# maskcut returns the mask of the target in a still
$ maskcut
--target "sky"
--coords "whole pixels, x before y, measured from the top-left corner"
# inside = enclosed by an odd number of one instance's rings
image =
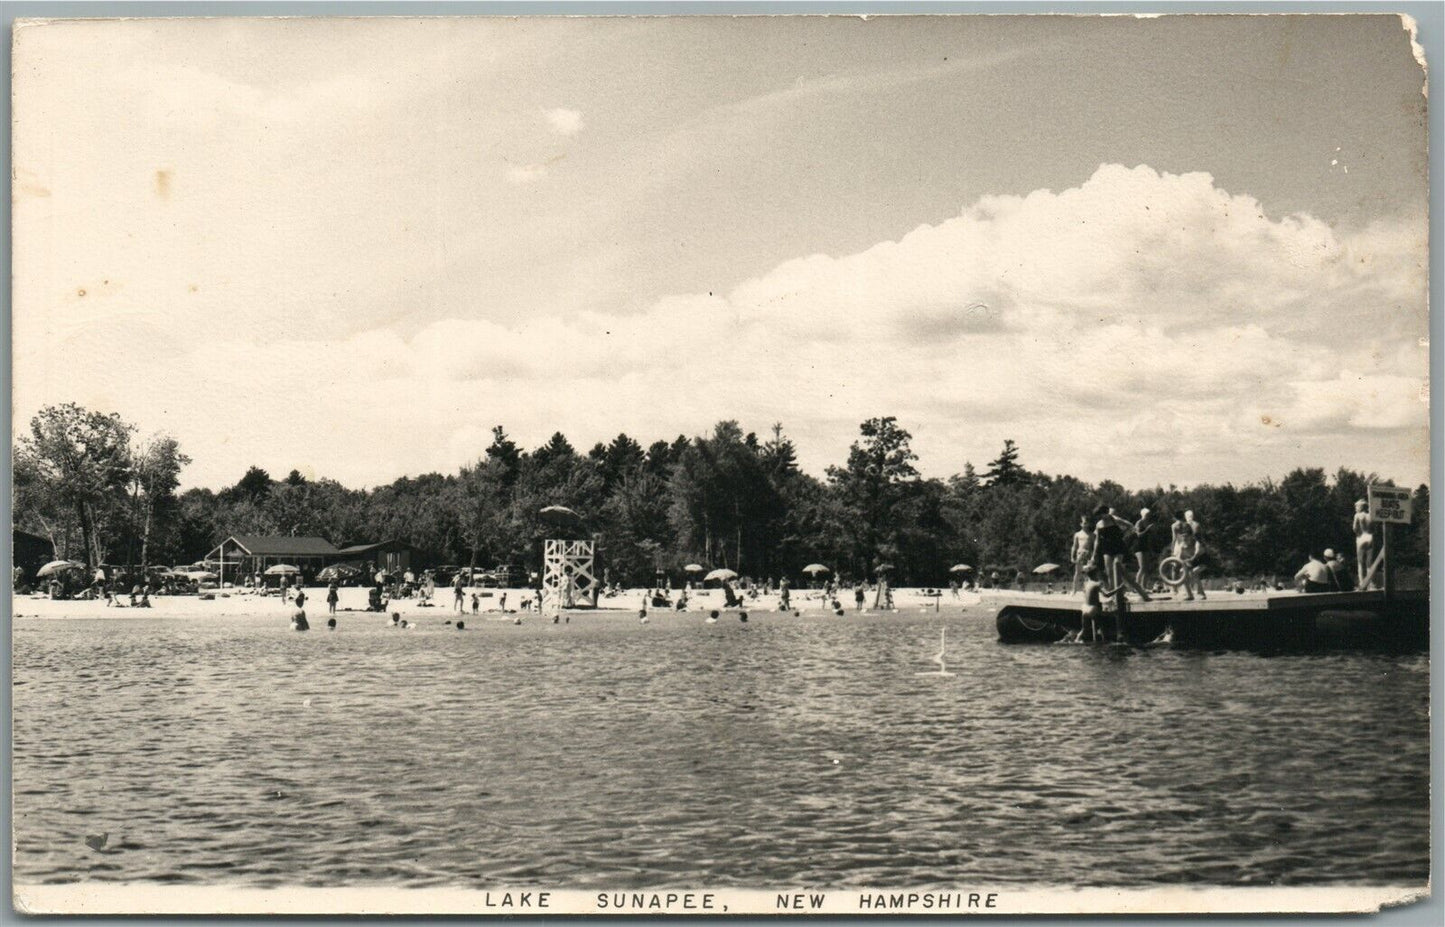
[[[475,461],[499,424],[526,448],[560,430],[581,450],[624,431],[644,442],[705,433],[724,418],[764,435],[780,421],[810,473],[844,460],[862,419],[893,414],[911,434],[923,474],[942,477],[987,463],[1012,438],[1028,468],[1135,486],[1258,481],[1302,466],[1373,471],[1412,484],[1429,480],[1425,77],[1397,16],[1017,17],[502,18],[80,21],[18,26],[14,51],[13,413],[18,432],[42,406],[72,401],[175,436],[192,459],[184,486],[230,486],[251,465],[368,486]]]

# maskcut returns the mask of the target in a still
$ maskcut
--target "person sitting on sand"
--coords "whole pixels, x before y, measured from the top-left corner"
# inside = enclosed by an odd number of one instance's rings
[[[1329,570],[1323,560],[1312,551],[1307,562],[1295,575],[1295,579],[1299,586],[1300,591],[1304,593],[1322,593],[1331,591]]]

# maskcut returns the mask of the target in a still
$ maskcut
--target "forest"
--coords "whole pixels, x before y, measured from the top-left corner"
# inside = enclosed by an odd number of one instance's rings
[[[908,431],[892,416],[862,421],[846,460],[815,476],[799,469],[795,446],[778,423],[763,437],[722,420],[708,434],[644,443],[626,434],[579,452],[560,432],[538,448],[524,450],[497,425],[490,444],[457,473],[405,476],[373,489],[355,489],[293,471],[278,479],[254,465],[225,489],[179,488],[188,457],[173,437],[140,433],[122,418],[69,404],[43,408],[14,445],[14,526],[52,540],[56,556],[98,563],[149,565],[190,564],[231,534],[318,535],[338,544],[399,539],[413,546],[416,563],[539,569],[541,540],[551,532],[537,516],[543,506],[565,505],[583,516],[582,534],[597,541],[602,567],[615,582],[645,585],[661,570],[677,577],[690,561],[756,578],[796,577],[809,562],[824,563],[841,578],[866,578],[882,561],[892,564],[897,584],[944,585],[951,565],[963,562],[981,571],[1029,570],[1043,562],[1065,563],[1080,516],[1105,503],[1132,521],[1145,505],[1165,518],[1191,508],[1209,532],[1224,575],[1245,580],[1292,576],[1312,550],[1334,547],[1350,553],[1352,505],[1372,482],[1392,484],[1386,475],[1309,468],[1252,483],[1135,489],[1028,470],[1020,447],[1008,440],[981,472],[970,463],[948,479],[921,477]],[[1394,532],[1391,560],[1402,574],[1423,577],[1428,561],[1428,486],[1414,489],[1414,523]]]

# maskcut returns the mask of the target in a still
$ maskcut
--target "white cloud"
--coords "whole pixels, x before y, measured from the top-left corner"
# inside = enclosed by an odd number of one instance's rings
[[[569,137],[577,135],[584,126],[582,112],[573,109],[561,108],[553,108],[544,111],[543,115],[552,131],[557,134]]]
[[[1207,174],[1172,175],[1106,164],[1076,189],[984,198],[949,220],[851,255],[792,259],[724,294],[677,295],[625,316],[582,312],[515,322],[447,319],[404,339],[388,329],[335,341],[280,340],[272,344],[165,334],[168,349],[148,357],[151,374],[94,379],[78,394],[68,371],[113,357],[132,321],[51,329],[51,353],[17,352],[16,409],[23,417],[43,403],[72,399],[119,411],[148,428],[171,428],[196,460],[187,478],[207,485],[231,481],[252,461],[280,472],[301,465],[355,484],[386,481],[405,472],[453,468],[481,451],[493,424],[502,423],[525,444],[539,444],[558,428],[583,446],[625,430],[645,440],[702,432],[719,418],[738,418],[752,430],[783,420],[810,470],[842,458],[863,417],[894,413],[914,432],[925,471],[941,475],[988,460],[1006,436],[1020,441],[1028,466],[1135,484],[1255,479],[1299,465],[1372,468],[1410,480],[1426,478],[1428,409],[1417,397],[1426,376],[1425,226],[1401,219],[1342,234],[1307,216],[1269,219],[1254,199],[1222,192]],[[256,412],[260,383],[276,411]]]

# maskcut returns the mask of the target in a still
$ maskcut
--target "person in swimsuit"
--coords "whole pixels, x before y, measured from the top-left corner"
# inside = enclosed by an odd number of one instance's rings
[[[1133,531],[1133,525],[1116,515],[1110,507],[1101,505],[1094,511],[1094,562],[1102,567],[1103,582],[1108,583],[1110,596],[1123,584],[1131,588],[1144,601],[1149,601],[1150,597],[1121,566],[1128,549],[1125,538],[1125,531]]]
[[[1193,510],[1186,510],[1184,514],[1185,522],[1189,529],[1193,540],[1193,549],[1191,554],[1185,561],[1187,568],[1187,579],[1191,580],[1195,591],[1201,600],[1208,599],[1202,584],[1202,572],[1214,563],[1213,553],[1205,546],[1203,526],[1196,520]]]
[[[1358,586],[1361,590],[1366,588],[1366,579],[1370,565],[1373,561],[1373,520],[1368,510],[1367,499],[1356,500],[1352,524],[1355,542],[1357,564]]]
[[[339,596],[337,582],[333,580],[328,586],[327,598],[326,599],[328,606],[328,612],[333,615],[336,613]]]
[[[1086,568],[1093,558],[1094,540],[1088,515],[1081,515],[1079,521],[1079,528],[1072,537],[1070,561],[1074,566],[1074,576],[1070,594],[1079,593],[1083,587]]]
[[[1098,567],[1090,563],[1085,565],[1082,572],[1085,579],[1083,590],[1084,602],[1081,611],[1081,624],[1079,632],[1068,639],[1082,641],[1086,640],[1093,641],[1099,639],[1099,625],[1102,618],[1102,585],[1099,581]]]
[[[1136,584],[1142,588],[1149,582],[1149,562],[1156,555],[1159,525],[1149,509],[1144,507],[1140,512],[1140,517],[1134,526],[1134,532],[1127,541],[1137,563]]]

